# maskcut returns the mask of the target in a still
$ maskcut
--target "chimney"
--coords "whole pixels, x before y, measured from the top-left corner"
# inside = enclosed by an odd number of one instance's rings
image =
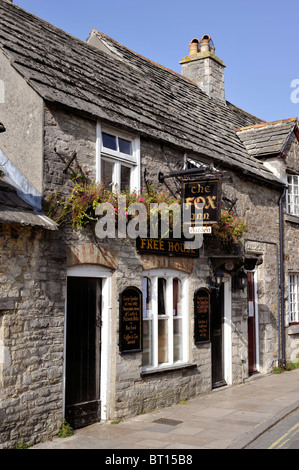
[[[196,38],[192,39],[189,45],[189,55],[182,58],[180,62],[181,66],[181,74],[195,82],[211,97],[219,100],[225,103],[224,74],[224,70],[225,66],[222,60],[215,55],[215,48],[212,40],[209,35],[204,35],[200,41]]]

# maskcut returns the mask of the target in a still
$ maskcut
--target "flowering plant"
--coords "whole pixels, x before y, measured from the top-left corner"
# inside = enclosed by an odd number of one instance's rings
[[[106,190],[102,184],[94,183],[89,183],[83,181],[75,183],[72,193],[63,204],[63,212],[66,216],[71,213],[72,225],[74,229],[84,226],[93,221],[98,221],[95,213],[97,206],[102,203],[109,203],[114,209],[116,226],[118,221],[119,203],[120,196],[122,196],[122,201],[125,201],[125,215],[128,221],[133,215],[129,207],[134,208],[136,203],[145,205],[148,221],[151,216],[153,221],[157,215],[156,221],[160,217],[159,208],[160,203],[166,206],[166,211],[169,216],[169,226],[173,226],[175,222],[175,217],[169,206],[180,211],[180,201],[170,195],[167,190],[161,191],[156,191],[149,187],[147,191],[143,190],[140,192],[134,191],[132,192],[126,191],[119,193]]]
[[[214,235],[225,245],[229,245],[233,243],[237,244],[238,242],[242,242],[242,237],[244,233],[248,231],[248,224],[245,223],[235,211],[232,210],[228,211],[222,211],[219,224],[214,224],[212,230]]]

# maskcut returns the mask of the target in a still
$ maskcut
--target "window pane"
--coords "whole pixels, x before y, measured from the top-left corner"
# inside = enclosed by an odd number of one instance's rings
[[[174,361],[182,361],[183,357],[182,340],[182,319],[178,318],[174,318],[173,325],[173,336],[174,334],[173,341],[173,355]]]
[[[299,179],[298,175],[288,175],[288,212],[291,214],[298,216],[299,214]]]
[[[143,344],[142,361],[142,365],[145,366],[149,366],[153,365],[153,349],[152,344],[153,340],[152,333],[152,320],[147,319],[143,321]]]
[[[159,319],[158,322],[158,364],[168,363],[168,320],[166,319]]]
[[[178,278],[150,278],[144,277],[142,280],[143,304],[143,325],[144,333],[142,363],[143,367],[149,367],[168,366],[172,364],[181,363],[185,360],[183,348],[184,341],[184,334],[183,307],[184,297],[182,291],[182,281]]]
[[[121,178],[120,191],[129,191],[130,189],[130,184],[131,170],[129,167],[121,165]]]
[[[116,137],[112,135],[106,133],[102,133],[103,146],[112,150],[117,150],[117,144]]]
[[[112,190],[113,174],[113,172],[114,164],[108,161],[102,159],[101,164],[101,178],[103,183],[106,190]]]
[[[290,287],[289,309],[290,319],[291,322],[298,322],[299,320],[299,275],[290,275],[289,279]]]
[[[181,315],[181,282],[179,279],[175,278],[173,280],[173,314],[174,316]]]
[[[119,151],[126,154],[131,155],[132,155],[132,142],[121,138],[119,138]]]
[[[144,293],[145,296],[147,316],[151,316],[152,308],[152,285],[150,277],[145,279],[146,283],[146,289]]]
[[[159,278],[158,281],[158,315],[165,315],[166,313],[166,280],[162,278]]]

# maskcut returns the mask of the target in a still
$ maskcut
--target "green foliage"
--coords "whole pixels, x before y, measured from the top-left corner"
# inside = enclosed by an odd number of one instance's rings
[[[287,362],[286,366],[286,370],[289,371],[299,368],[299,364],[298,362],[294,362],[290,361],[291,362]]]
[[[180,201],[171,196],[168,191],[158,192],[149,187],[147,191],[143,190],[139,193],[136,191],[131,192],[127,191],[119,193],[106,190],[102,184],[92,182],[90,183],[81,178],[78,182],[77,177],[73,177],[75,184],[71,194],[63,203],[57,194],[50,195],[44,203],[44,207],[45,213],[57,223],[62,224],[70,215],[73,229],[77,229],[90,223],[98,221],[95,215],[96,207],[101,203],[109,203],[114,207],[116,225],[119,207],[119,196],[123,196],[126,202],[125,215],[128,221],[133,215],[128,213],[128,207],[135,203],[142,203],[146,208],[148,218],[158,210],[157,207],[150,207],[154,203],[158,204],[166,203],[166,209],[172,204],[180,210]],[[169,212],[170,227],[175,219],[171,210]]]
[[[213,233],[222,243],[225,247],[231,244],[237,244],[242,241],[242,237],[244,233],[248,231],[248,226],[241,217],[232,210],[222,212],[219,224],[216,224],[212,226]]]
[[[62,196],[57,192],[53,193],[51,193],[47,198],[43,199],[42,204],[42,209],[45,214],[59,225],[61,225],[66,221],[67,217],[67,211],[62,200]]]
[[[73,435],[74,433],[73,428],[69,425],[65,419],[64,419],[62,423],[61,427],[58,433],[58,437],[63,438],[69,437]]]
[[[176,215],[180,215],[181,207],[181,201],[170,195],[167,190],[161,191],[155,191],[150,185],[147,190],[128,192],[130,191],[119,192],[106,190],[102,184],[91,182],[82,174],[73,173],[72,178],[74,185],[71,195],[63,202],[62,197],[57,193],[52,194],[43,203],[43,208],[46,214],[59,225],[70,219],[74,230],[97,221],[95,211],[98,205],[102,203],[108,203],[112,205],[115,215],[115,221],[116,227],[118,222],[119,201],[119,197],[125,198],[125,215],[127,222],[135,216],[129,212],[129,207],[136,203],[141,203],[145,206],[148,225],[150,220],[158,225],[161,218],[161,211],[158,206],[163,207],[164,212],[169,218],[169,226],[171,231],[175,228],[175,224],[180,223],[181,218]],[[241,217],[232,210],[222,212],[219,224],[213,224],[212,229],[213,235],[227,248],[242,241],[242,237],[248,230],[248,226]],[[157,236],[166,236],[161,233]]]
[[[287,361],[285,368],[284,366],[280,364],[279,366],[275,366],[273,369],[273,373],[278,374],[282,373],[286,371],[291,371],[295,369],[299,368],[299,362],[295,362],[289,361],[288,363]]]
[[[25,443],[23,439],[22,439],[20,443],[21,444],[16,444],[15,447],[17,449],[29,449],[27,448],[32,446],[32,445],[30,442],[27,446]]]

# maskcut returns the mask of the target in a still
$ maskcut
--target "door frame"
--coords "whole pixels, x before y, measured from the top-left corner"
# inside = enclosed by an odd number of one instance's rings
[[[110,365],[109,361],[110,355],[111,334],[110,330],[111,294],[111,279],[112,273],[109,269],[94,265],[83,264],[70,267],[67,270],[67,277],[79,277],[102,278],[102,314],[101,337],[101,349],[100,372],[100,389],[101,411],[101,420],[105,421],[109,419],[109,411],[110,405],[109,401]],[[66,326],[64,329],[64,355],[63,378],[63,418],[65,413],[66,374]],[[67,323],[67,297],[66,295],[65,304],[65,326]]]
[[[224,278],[224,330],[223,334],[224,348],[224,378],[227,384],[228,385],[232,385],[232,282],[231,277],[227,277],[229,278]]]
[[[231,276],[223,278],[223,329],[222,333],[223,347],[223,377],[227,385],[232,385],[232,280]],[[212,370],[211,371],[211,381],[213,381]]]

